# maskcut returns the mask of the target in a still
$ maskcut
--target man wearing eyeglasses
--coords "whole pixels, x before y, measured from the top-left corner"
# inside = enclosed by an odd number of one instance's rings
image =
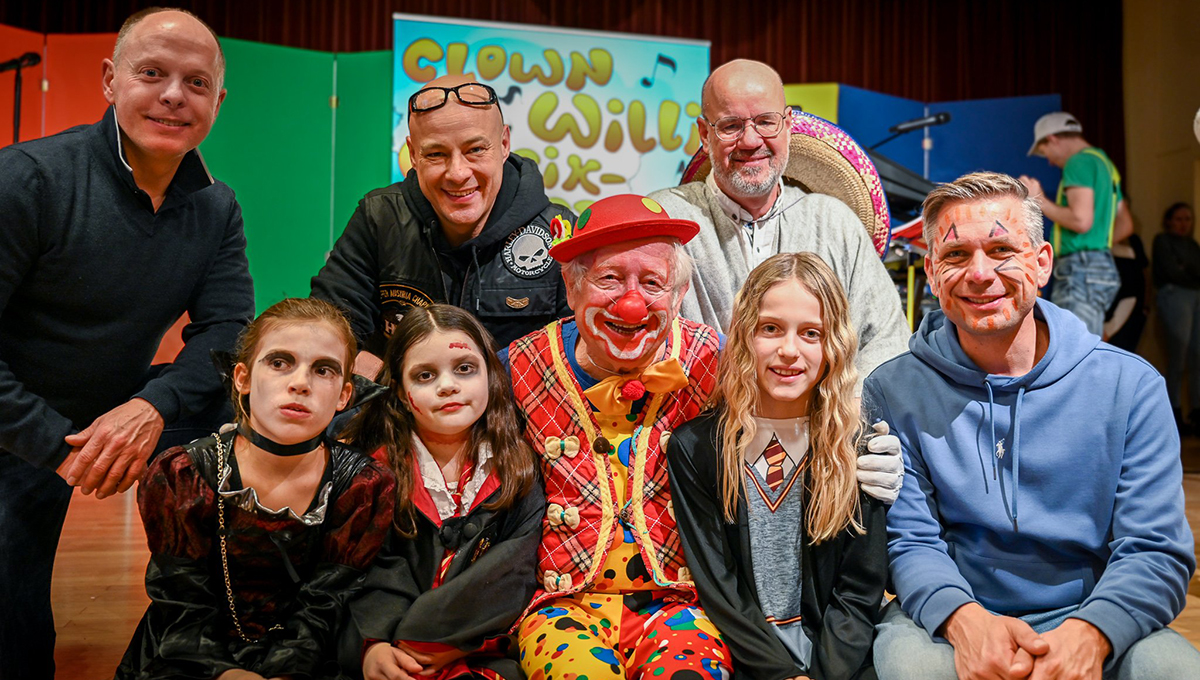
[[[752,268],[780,252],[814,252],[830,265],[847,291],[853,323],[859,334],[858,369],[863,378],[881,363],[905,351],[909,333],[896,292],[863,225],[847,205],[830,195],[810,193],[785,179],[784,172],[789,162],[790,116],[779,74],[764,63],[738,59],[718,67],[707,80],[702,91],[702,115],[697,119],[702,143],[713,165],[706,179],[650,194],[672,215],[700,223],[700,234],[686,246],[696,263],[690,288],[683,302],[682,315],[728,332],[734,298]]]
[[[345,308],[364,348],[354,370],[372,378],[382,365],[378,359],[392,328],[408,308],[436,303],[451,303],[476,314],[501,346],[570,313],[559,266],[548,254],[555,217],[575,222],[575,214],[547,199],[536,163],[510,153],[510,139],[494,89],[463,75],[447,75],[430,82],[410,98],[408,146],[412,168],[403,182],[369,192],[362,200],[324,266],[312,282],[312,295]]]

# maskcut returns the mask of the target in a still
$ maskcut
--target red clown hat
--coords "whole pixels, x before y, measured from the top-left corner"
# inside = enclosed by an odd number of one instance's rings
[[[553,244],[549,253],[558,262],[565,263],[580,255],[605,246],[634,240],[657,237],[677,238],[682,244],[689,241],[699,232],[699,225],[695,221],[671,218],[662,206],[652,199],[632,194],[623,194],[599,200],[582,212],[574,226],[557,217],[552,224]]]

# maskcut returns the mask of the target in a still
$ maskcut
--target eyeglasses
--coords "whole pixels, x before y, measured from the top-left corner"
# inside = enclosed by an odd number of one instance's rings
[[[475,82],[468,82],[449,88],[432,86],[420,90],[410,97],[408,104],[409,112],[425,112],[435,110],[445,105],[452,92],[461,104],[476,107],[486,107],[494,104],[498,106],[498,98],[494,89],[487,85]]]
[[[785,113],[773,112],[767,112],[761,113],[751,118],[734,116],[724,117],[714,122],[702,116],[707,123],[712,127],[718,138],[727,141],[736,141],[743,136],[747,123],[753,126],[757,134],[764,139],[769,139],[777,136],[783,131],[786,114],[790,110],[785,108]]]

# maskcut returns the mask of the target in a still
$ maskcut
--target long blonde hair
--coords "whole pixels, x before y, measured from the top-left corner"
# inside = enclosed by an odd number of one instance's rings
[[[771,257],[753,270],[736,297],[731,328],[720,361],[714,404],[721,407],[719,419],[721,468],[720,487],[726,521],[735,521],[738,501],[745,489],[743,468],[745,451],[758,431],[754,415],[759,409],[759,391],[753,340],[758,326],[760,306],[766,293],[775,286],[794,279],[820,302],[823,330],[821,344],[827,371],[813,387],[810,416],[809,485],[807,491],[805,526],[810,541],[815,544],[834,537],[849,525],[862,534],[856,466],[859,439],[864,429],[854,391],[858,374],[854,364],[858,339],[850,321],[846,296],[832,269],[812,253],[784,253]]]

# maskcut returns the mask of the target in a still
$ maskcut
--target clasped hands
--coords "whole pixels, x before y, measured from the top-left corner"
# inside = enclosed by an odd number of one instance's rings
[[[73,448],[56,471],[70,486],[79,486],[85,495],[95,491],[98,500],[127,491],[144,473],[147,461],[164,430],[164,419],[149,402],[137,397],[100,416],[82,431],[65,437],[65,442]]]
[[[954,612],[944,625],[944,635],[954,647],[956,672],[961,680],[1016,680],[1026,678],[1033,680],[1101,680],[1104,661],[1111,650],[1111,645],[1103,634],[1091,624],[1080,619],[1069,618],[1056,628],[1039,636],[1028,624],[1017,618],[993,615],[977,603],[968,603]]]
[[[416,678],[432,676],[440,671],[447,665],[465,656],[465,651],[454,649],[436,653],[424,653],[416,651],[402,641],[394,645],[384,642],[376,642],[369,647],[363,658],[363,680],[412,680]]]

